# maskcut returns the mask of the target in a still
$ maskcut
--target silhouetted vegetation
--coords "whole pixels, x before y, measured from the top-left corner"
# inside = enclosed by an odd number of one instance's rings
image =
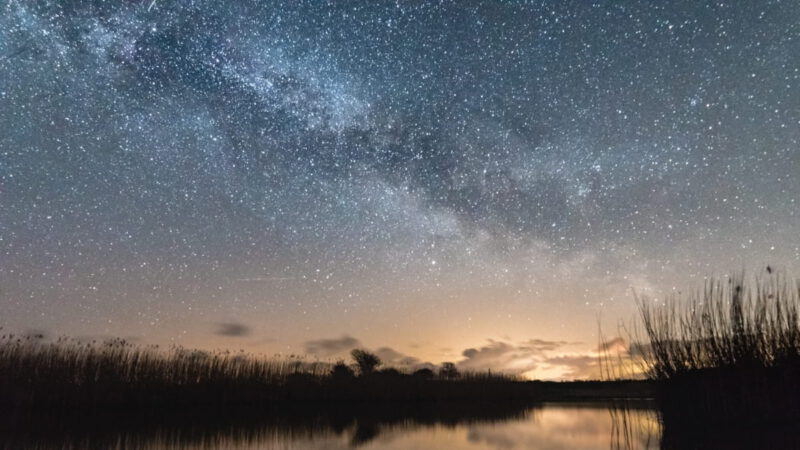
[[[455,364],[451,362],[443,362],[439,371],[439,376],[444,379],[456,379],[460,377],[460,373],[457,368]]]
[[[609,402],[608,406],[612,421],[610,449],[615,450],[635,450],[657,448],[664,450],[718,450],[751,449],[792,450],[800,448],[800,435],[793,423],[789,424],[782,422],[766,423],[738,422],[733,424],[729,422],[716,422],[712,419],[689,421],[664,420],[660,411],[649,401],[622,400]]]
[[[792,283],[770,269],[767,277],[748,282],[744,276],[707,282],[703,290],[684,303],[673,299],[659,305],[645,299],[639,301],[642,324],[647,339],[646,344],[635,346],[633,351],[641,353],[650,378],[658,382],[658,397],[666,429],[679,422],[694,423],[724,422],[743,423],[794,421],[800,418],[800,285]]]
[[[332,380],[342,382],[352,380],[355,376],[354,371],[347,365],[343,361],[339,361],[332,367],[330,375]]]
[[[351,351],[351,356],[355,362],[359,370],[361,375],[368,375],[374,372],[375,368],[381,364],[381,361],[379,357],[367,351],[360,349],[355,349]]]
[[[163,349],[133,345],[122,340],[111,340],[99,343],[84,343],[69,339],[47,342],[40,338],[5,335],[0,341],[0,408],[25,409],[72,410],[76,408],[115,407],[135,408],[156,406],[183,407],[231,405],[250,406],[303,403],[324,401],[351,402],[389,401],[514,400],[533,402],[541,400],[625,397],[637,389],[623,383],[551,383],[522,381],[502,374],[460,372],[453,366],[445,365],[439,375],[427,368],[409,374],[388,366],[377,371],[378,361],[368,352],[353,352],[359,374],[342,361],[336,363],[310,362],[296,359],[280,360],[234,352],[209,352],[188,350],[178,347]]]
[[[435,374],[432,369],[428,368],[422,368],[413,372],[411,376],[422,379],[430,379],[434,378]]]

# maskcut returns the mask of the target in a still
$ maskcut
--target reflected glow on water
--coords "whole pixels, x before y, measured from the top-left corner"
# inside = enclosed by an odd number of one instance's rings
[[[619,409],[599,404],[579,405],[550,404],[533,408],[523,408],[513,414],[502,417],[456,415],[439,418],[428,414],[406,414],[387,417],[365,415],[353,417],[294,417],[290,420],[279,417],[254,425],[242,426],[234,423],[209,429],[197,422],[188,425],[159,427],[155,429],[120,430],[98,436],[88,432],[47,442],[17,441],[14,448],[59,448],[67,442],[70,448],[108,448],[154,450],[195,450],[225,449],[236,450],[263,449],[300,449],[304,450],[341,449],[407,450],[412,449],[645,449],[659,447],[660,427],[655,411],[645,407]]]

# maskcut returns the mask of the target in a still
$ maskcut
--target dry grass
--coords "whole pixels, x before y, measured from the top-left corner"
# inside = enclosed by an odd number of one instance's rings
[[[428,377],[413,376],[390,368],[356,377],[351,370],[334,371],[334,365],[324,362],[311,362],[300,359],[276,359],[228,351],[206,352],[174,347],[163,349],[153,346],[136,346],[121,340],[111,340],[99,343],[85,343],[63,338],[55,342],[46,342],[38,338],[7,335],[0,338],[0,407],[23,408],[50,407],[68,409],[78,407],[116,406],[129,408],[159,406],[267,405],[283,402],[402,400],[438,400],[531,397],[531,386],[504,375],[484,373],[466,373],[455,379],[445,379],[432,374]]]
[[[707,282],[702,291],[685,303],[672,299],[659,307],[643,298],[639,302],[642,324],[648,340],[644,347],[650,378],[664,380],[702,369],[740,369],[797,367],[800,361],[800,284],[794,284],[777,275],[753,281],[749,287],[743,276]]]
[[[686,301],[672,299],[661,304],[639,298],[641,328],[644,332],[644,344],[634,345],[634,352],[641,356],[650,379],[660,382],[659,399],[665,416],[690,421],[700,417],[704,423],[715,420],[776,421],[799,416],[800,382],[800,285],[769,269],[766,276],[748,279],[743,275],[722,280],[712,280]]]

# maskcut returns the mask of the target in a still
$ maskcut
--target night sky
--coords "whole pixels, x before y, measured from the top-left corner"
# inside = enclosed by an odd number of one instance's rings
[[[490,368],[543,377],[588,376],[598,343],[598,320],[610,337],[619,321],[635,317],[634,292],[656,298],[701,287],[704,277],[745,269],[755,274],[768,263],[795,276],[800,263],[800,4],[796,1],[439,1],[30,1],[0,0],[0,323],[6,330],[90,339],[118,336],[142,343],[303,355],[329,360],[356,346],[377,350],[385,361],[408,366],[454,360],[463,368]]]

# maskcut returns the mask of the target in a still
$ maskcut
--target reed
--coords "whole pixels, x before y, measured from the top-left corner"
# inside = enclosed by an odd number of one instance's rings
[[[658,382],[659,401],[665,416],[685,421],[701,418],[704,423],[711,421],[775,421],[800,417],[798,406],[800,394],[800,285],[768,268],[768,275],[749,279],[743,275],[706,282],[702,290],[694,293],[685,301],[673,298],[658,304],[645,298],[638,299],[641,329],[644,333],[643,343],[635,346],[645,365],[648,377]]]
[[[248,405],[261,406],[284,403],[338,401],[499,399],[532,398],[535,388],[503,374],[465,373],[454,379],[432,374],[422,377],[387,368],[358,376],[347,365],[305,360],[300,358],[278,359],[227,351],[207,352],[176,347],[138,346],[119,339],[87,343],[65,338],[50,343],[35,337],[0,336],[0,408],[30,409],[43,407],[68,410],[78,407],[119,407]]]

